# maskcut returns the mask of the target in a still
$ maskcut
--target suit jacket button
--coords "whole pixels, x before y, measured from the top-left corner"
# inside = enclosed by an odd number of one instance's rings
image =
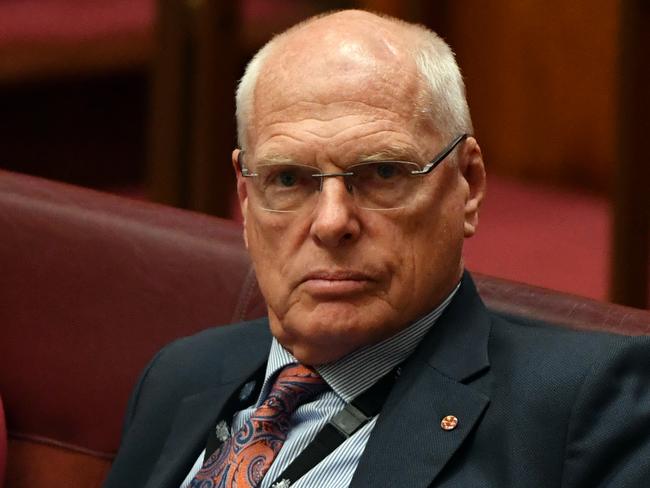
[[[456,416],[452,415],[446,415],[442,420],[440,425],[443,430],[448,431],[454,430],[457,427],[458,423],[458,419]]]

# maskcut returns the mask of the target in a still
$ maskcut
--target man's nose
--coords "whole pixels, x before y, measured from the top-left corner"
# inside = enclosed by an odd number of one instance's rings
[[[360,223],[358,219],[358,210],[351,192],[346,186],[344,179],[340,177],[323,178],[322,187],[314,213],[311,228],[311,234],[318,243],[328,247],[338,247],[354,241],[358,238],[360,231]]]

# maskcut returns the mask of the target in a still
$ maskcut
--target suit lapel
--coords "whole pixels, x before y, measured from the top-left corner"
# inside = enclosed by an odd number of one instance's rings
[[[386,486],[405,486],[416,488],[429,486],[472,431],[489,401],[485,396],[460,383],[445,377],[436,371],[430,369],[410,382],[400,382],[394,393],[401,396],[400,400],[393,397],[391,402],[386,404],[370,438],[351,484],[351,488]],[[460,421],[454,430],[446,431],[441,428],[440,421],[447,415],[455,415]],[[430,392],[424,399],[420,389],[426,389]]]
[[[402,374],[391,393],[373,430],[350,486],[354,488],[382,486],[408,486],[412,488],[428,487],[479,423],[483,413],[489,404],[489,398],[471,386],[471,381],[489,367],[487,352],[490,329],[490,318],[475,290],[471,278],[466,273],[460,289],[445,312],[405,366]],[[448,414],[458,418],[457,428],[447,431],[442,429],[441,421]]]
[[[227,400],[236,390],[239,384],[233,382],[203,393],[188,397],[183,400],[174,419],[171,429],[160,456],[152,471],[152,474],[147,483],[145,488],[156,488],[170,486],[178,487],[189,471],[192,465],[205,445],[207,434],[214,424]]]
[[[229,399],[237,394],[244,382],[253,375],[256,370],[263,366],[267,358],[265,349],[260,348],[261,352],[259,357],[253,358],[242,366],[235,377],[229,378],[216,387],[187,397],[183,399],[175,415],[169,434],[145,488],[179,487],[200,453],[204,449],[208,434],[214,426]]]

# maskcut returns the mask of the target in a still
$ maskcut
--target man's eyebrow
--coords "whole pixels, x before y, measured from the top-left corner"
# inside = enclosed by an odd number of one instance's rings
[[[390,160],[416,162],[416,163],[420,161],[421,157],[413,148],[394,146],[396,147],[390,147],[384,148],[376,152],[362,154],[358,157],[358,161],[383,161]]]

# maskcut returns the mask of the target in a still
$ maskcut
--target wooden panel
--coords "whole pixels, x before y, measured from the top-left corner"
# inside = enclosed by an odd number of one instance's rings
[[[614,199],[614,230],[612,238],[613,251],[612,260],[612,301],[642,308],[649,306],[650,276],[650,162],[646,142],[650,129],[650,95],[648,91],[650,84],[650,65],[648,61],[648,47],[650,43],[650,32],[647,27],[650,17],[650,3],[644,0],[623,0],[622,33],[621,31],[618,95],[619,105],[618,150],[620,158],[616,173]]]
[[[234,121],[234,94],[236,82],[236,71],[240,61],[239,36],[240,25],[238,3],[209,0],[186,2],[182,0],[160,0],[157,25],[158,46],[153,79],[152,112],[148,177],[148,194],[155,201],[224,217],[230,217],[231,195],[234,191],[234,178],[230,161],[230,152],[236,145],[236,131]]]
[[[82,43],[76,42],[54,42],[39,40],[0,45],[0,81],[4,83],[9,82],[19,82],[57,78],[73,75],[102,74],[147,67],[153,48],[152,37],[149,32],[125,33],[111,38],[86,40]]]
[[[90,75],[146,67],[153,51],[152,20],[153,16],[153,0],[105,0],[89,2],[71,2],[67,0],[22,0],[0,3],[0,82],[12,82],[58,78],[73,75]]]
[[[239,30],[239,10],[237,2],[223,2],[219,0],[205,0],[193,3],[192,18],[195,50],[191,108],[193,113],[189,175],[190,196],[187,207],[223,217],[230,216],[231,195],[235,192],[235,180],[230,159],[231,151],[237,144],[235,126],[233,122],[235,110],[234,96],[237,76],[236,68],[240,59]]]
[[[187,186],[186,169],[188,165],[189,127],[191,119],[189,106],[191,66],[189,58],[191,51],[188,11],[185,3],[177,0],[159,0],[158,4],[156,24],[156,50],[153,62],[150,129],[147,180],[147,194],[153,201],[175,206],[187,206]]]
[[[615,130],[616,100],[615,95],[616,46],[619,18],[619,3],[606,0],[577,0],[569,3],[559,0],[503,0],[499,2],[472,1],[462,2],[444,2],[449,23],[449,39],[456,52],[465,76],[477,134],[481,142],[491,171],[527,178],[604,191],[609,188],[615,154]]]
[[[396,17],[411,21],[417,20],[415,17],[416,4],[422,3],[412,0],[360,0],[355,2],[357,7],[363,9],[386,14]]]

